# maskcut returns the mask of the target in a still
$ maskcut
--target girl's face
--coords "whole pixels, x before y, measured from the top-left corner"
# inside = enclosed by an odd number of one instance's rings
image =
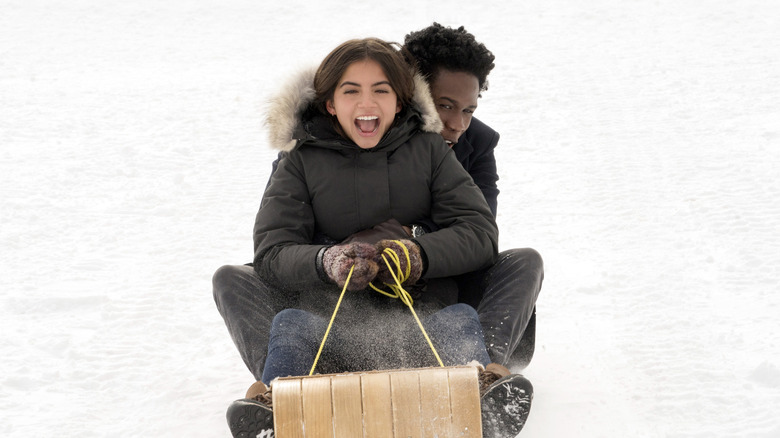
[[[340,125],[347,137],[357,144],[361,149],[369,149],[375,147],[392,124],[396,114],[400,111],[401,107],[395,92],[391,87],[385,74],[378,62],[369,59],[352,63],[345,71],[338,84],[332,99],[326,102],[326,107],[329,113],[336,116]]]

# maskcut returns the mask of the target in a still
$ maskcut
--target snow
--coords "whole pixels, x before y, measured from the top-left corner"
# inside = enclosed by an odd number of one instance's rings
[[[231,342],[211,297],[211,274],[221,265],[250,261],[252,223],[273,159],[261,121],[264,102],[288,73],[315,63],[345,38],[375,36],[397,41],[436,20],[450,26],[464,25],[495,53],[498,61],[476,115],[503,134],[499,147],[501,248],[534,246],[545,257],[546,278],[538,306],[537,353],[524,373],[535,385],[535,401],[523,437],[780,437],[780,294],[780,171],[780,5],[770,1],[536,1],[489,5],[474,1],[366,3],[226,0],[188,1],[0,0],[0,263],[0,436],[230,436],[223,416],[229,403],[242,395],[252,381]]]

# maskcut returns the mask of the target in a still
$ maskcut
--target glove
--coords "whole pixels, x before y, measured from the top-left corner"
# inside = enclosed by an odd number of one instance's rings
[[[419,246],[410,240],[404,239],[402,240],[381,240],[376,245],[376,263],[378,266],[378,271],[376,278],[383,283],[392,284],[396,283],[385,261],[382,256],[386,249],[390,250],[396,254],[398,259],[400,270],[395,266],[397,266],[393,259],[385,255],[389,262],[394,274],[401,280],[403,285],[411,285],[417,282],[420,278],[424,268]],[[405,275],[408,267],[409,271],[408,277],[404,280]],[[404,249],[404,245],[408,252],[408,260]]]
[[[403,226],[396,220],[391,218],[369,229],[358,232],[348,237],[340,243],[361,242],[365,242],[374,244],[383,239],[407,239],[411,236],[405,231]]]
[[[378,271],[378,266],[375,261],[377,252],[375,246],[367,243],[357,242],[332,246],[325,251],[322,258],[322,267],[326,275],[340,287],[344,286],[353,265],[354,269],[347,289],[352,291],[365,289],[368,285],[375,277]]]

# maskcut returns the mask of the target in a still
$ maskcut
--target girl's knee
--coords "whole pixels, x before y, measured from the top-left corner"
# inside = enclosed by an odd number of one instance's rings
[[[443,318],[450,321],[478,321],[478,312],[471,306],[464,303],[458,303],[447,307],[440,311],[437,315],[439,318]]]
[[[294,327],[305,326],[312,316],[310,313],[299,309],[284,309],[275,315],[272,322],[273,327],[281,326],[290,327]]]
[[[467,304],[463,303],[460,303],[449,306],[448,308],[451,308],[454,313],[467,317],[471,317],[476,318],[478,317],[477,311],[471,306]]]

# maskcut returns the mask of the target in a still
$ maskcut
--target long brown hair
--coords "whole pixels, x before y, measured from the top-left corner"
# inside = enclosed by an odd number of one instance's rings
[[[395,43],[390,43],[377,38],[352,39],[343,43],[326,56],[318,68],[314,78],[315,102],[318,109],[325,114],[329,114],[326,107],[326,102],[332,99],[342,77],[347,68],[355,62],[370,59],[378,63],[387,77],[391,87],[396,94],[401,107],[405,107],[411,103],[414,90],[414,85],[410,68],[401,55]]]

